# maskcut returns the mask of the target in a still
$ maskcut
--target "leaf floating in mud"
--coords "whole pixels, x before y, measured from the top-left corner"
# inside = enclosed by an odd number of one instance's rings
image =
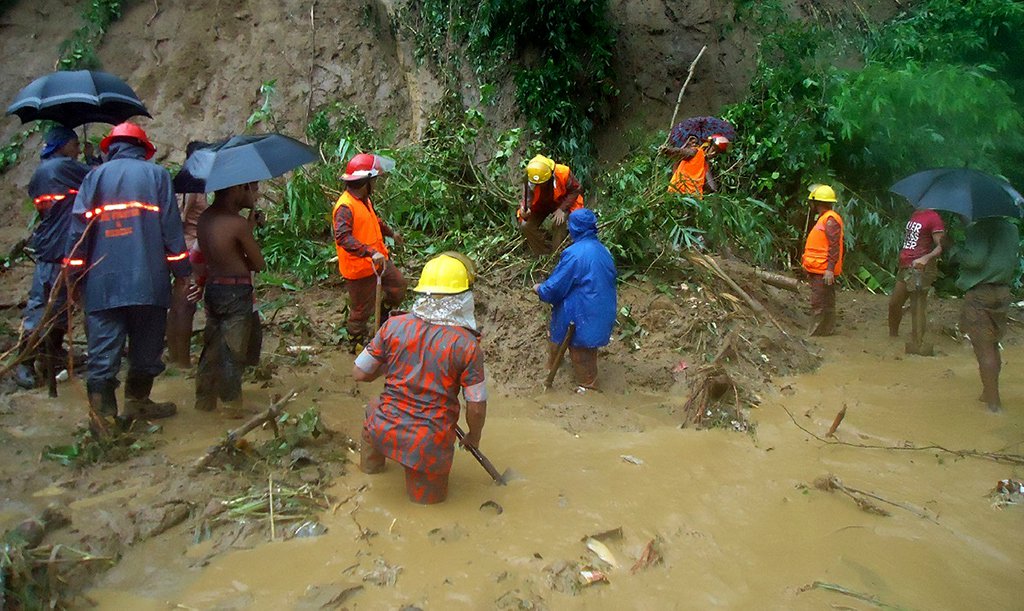
[[[598,556],[602,560],[614,568],[618,568],[619,565],[616,559],[608,547],[601,542],[591,537],[586,540],[586,547]]]
[[[327,532],[327,528],[319,522],[313,520],[309,520],[302,523],[295,527],[292,532],[292,536],[298,538],[309,538],[321,536]]]
[[[492,509],[496,515],[501,515],[504,511],[502,506],[496,502],[492,500],[488,500],[481,504],[479,508],[482,511],[486,509]]]
[[[637,457],[630,455],[620,455],[620,458],[624,461],[636,465],[643,465],[644,461]]]
[[[581,541],[586,542],[588,538],[603,542],[611,540],[621,540],[623,537],[623,531],[621,526],[615,528],[602,531],[584,536]]]

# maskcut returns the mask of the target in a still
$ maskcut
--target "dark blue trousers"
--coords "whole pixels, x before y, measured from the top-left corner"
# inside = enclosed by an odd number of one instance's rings
[[[29,333],[40,325],[47,306],[52,288],[58,283],[61,272],[61,264],[56,262],[38,261],[37,260],[26,306],[23,312],[23,322],[25,334]],[[66,292],[63,287],[54,296],[49,315],[54,318],[55,330],[67,331]]]
[[[153,378],[160,374],[165,368],[161,358],[165,342],[167,308],[153,305],[137,305],[101,310],[86,314],[86,327],[89,354],[88,365],[88,387],[97,390],[109,385],[117,386],[117,374],[120,368],[122,354],[127,339],[129,365],[128,378]]]

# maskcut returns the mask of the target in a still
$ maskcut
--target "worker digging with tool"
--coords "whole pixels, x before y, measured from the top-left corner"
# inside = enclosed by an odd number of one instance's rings
[[[553,369],[562,355],[560,348],[564,341],[568,347],[577,389],[596,389],[598,385],[598,349],[609,343],[617,312],[616,278],[617,271],[611,254],[597,237],[597,219],[593,211],[583,208],[569,214],[569,232],[573,243],[563,251],[558,264],[544,283],[534,285],[533,290],[541,300],[553,306],[549,331],[550,337],[549,369]]]
[[[390,258],[390,254],[384,240],[385,236],[392,237],[397,245],[403,244],[402,236],[391,228],[378,217],[370,198],[378,176],[394,167],[394,161],[378,155],[359,153],[350,160],[342,177],[346,188],[335,204],[332,213],[332,224],[340,274],[345,278],[349,296],[349,313],[346,327],[355,353],[374,334],[367,331],[367,323],[374,310],[376,293],[378,284],[383,294],[384,312],[401,304],[405,297],[407,282]]]
[[[584,207],[581,185],[567,165],[559,164],[553,160],[542,155],[537,155],[527,165],[522,199],[517,210],[517,223],[533,255],[549,254],[563,243],[567,235],[567,217],[573,211]],[[549,248],[541,225],[547,217],[551,216],[552,243]]]
[[[449,473],[452,465],[460,411],[459,390],[465,398],[468,430],[463,440],[463,446],[478,448],[486,417],[487,391],[484,370],[484,358],[477,329],[473,292],[474,266],[469,259],[458,253],[443,253],[427,262],[413,291],[420,294],[409,313],[389,318],[357,358],[352,371],[354,380],[365,383],[384,375],[385,383],[383,393],[368,404],[361,437],[360,470],[372,475],[384,470],[386,458],[404,465],[407,495],[412,502],[423,504],[440,503],[447,498]]]

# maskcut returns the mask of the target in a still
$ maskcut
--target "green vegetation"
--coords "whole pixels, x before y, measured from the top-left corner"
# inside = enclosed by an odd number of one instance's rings
[[[85,3],[82,13],[83,25],[74,31],[71,36],[60,45],[60,57],[58,63],[58,67],[63,70],[96,69],[100,68],[101,64],[96,53],[97,48],[110,25],[121,17],[124,0],[89,0]]]
[[[592,140],[595,123],[607,115],[609,98],[616,94],[611,67],[615,43],[615,34],[607,16],[607,0],[486,0],[473,4],[441,0],[417,0],[409,3],[399,19],[403,33],[408,30],[415,41],[419,58],[431,60],[441,73],[442,80],[452,91],[458,91],[465,77],[465,68],[471,69],[477,80],[483,104],[492,103],[500,81],[510,78],[515,85],[515,102],[530,131],[527,137],[552,144],[548,154],[567,162],[584,178],[590,177],[595,152]],[[464,68],[458,58],[464,50],[472,65]]]
[[[848,283],[878,291],[890,283],[909,205],[888,193],[888,186],[900,177],[926,167],[971,165],[1024,183],[1024,68],[1011,59],[1024,55],[1018,32],[1024,24],[1024,5],[991,0],[963,3],[952,0],[930,0],[884,24],[842,29],[790,18],[779,2],[738,2],[740,20],[764,32],[747,98],[721,112],[738,127],[738,142],[714,163],[722,190],[698,200],[666,192],[671,163],[656,151],[665,134],[628,134],[631,150],[620,163],[585,181],[587,203],[600,212],[603,238],[626,273],[644,273],[686,248],[727,249],[756,265],[794,269],[810,219],[804,200],[810,184],[825,181],[837,187],[847,225]],[[411,32],[423,61],[433,61],[449,91],[419,142],[396,147],[393,137],[375,130],[357,109],[331,104],[319,110],[306,129],[326,163],[299,171],[273,198],[280,200],[262,237],[272,269],[291,271],[307,282],[332,274],[329,212],[342,187],[338,177],[351,153],[371,149],[398,160],[396,171],[378,185],[375,202],[386,218],[402,230],[411,245],[395,254],[424,257],[455,246],[472,254],[492,270],[516,269],[525,279],[541,262],[516,264],[510,253],[518,243],[512,217],[520,189],[519,162],[539,151],[552,152],[582,174],[592,168],[591,123],[613,89],[608,84],[614,34],[606,21],[604,3],[495,2],[469,6],[435,0],[411,2],[399,19],[400,33]],[[511,76],[526,128],[497,131],[482,115],[498,90],[495,82],[480,82],[481,105],[465,107],[459,88],[468,71],[494,79]],[[255,115],[268,123],[273,111],[266,103]],[[943,265],[948,279],[956,270],[948,258]]]

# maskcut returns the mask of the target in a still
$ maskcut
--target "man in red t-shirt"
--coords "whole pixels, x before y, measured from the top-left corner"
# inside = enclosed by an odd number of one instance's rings
[[[899,336],[899,328],[903,313],[903,307],[909,296],[911,303],[912,325],[912,336],[906,347],[906,352],[911,354],[932,355],[931,346],[923,343],[926,321],[926,303],[928,291],[936,278],[938,259],[942,251],[942,240],[945,230],[942,218],[932,209],[914,210],[907,224],[902,248],[899,255],[899,270],[896,284],[889,301],[888,325],[890,337]]]

